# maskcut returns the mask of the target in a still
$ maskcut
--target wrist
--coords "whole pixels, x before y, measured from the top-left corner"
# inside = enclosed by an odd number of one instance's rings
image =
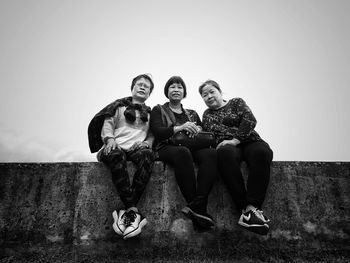
[[[233,142],[236,144],[239,144],[240,142],[240,140],[236,138],[233,138],[232,141]]]
[[[113,140],[114,142],[115,138],[113,137],[106,137],[104,139],[104,143],[106,144],[110,141],[108,140]]]
[[[180,126],[174,126],[173,128],[173,132],[176,133],[180,130]]]

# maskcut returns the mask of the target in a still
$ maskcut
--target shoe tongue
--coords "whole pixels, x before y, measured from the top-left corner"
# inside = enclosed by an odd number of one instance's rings
[[[128,215],[130,222],[134,222],[136,218],[137,217],[135,212],[134,211],[130,211],[129,216]]]
[[[131,208],[127,209],[127,212],[133,211],[137,213],[138,211],[139,210],[135,207],[129,207]]]

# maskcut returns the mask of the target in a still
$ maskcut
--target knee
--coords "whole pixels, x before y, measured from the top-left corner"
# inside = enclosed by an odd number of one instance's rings
[[[272,162],[273,154],[272,150],[269,148],[257,148],[252,154],[252,159],[257,162],[262,163],[270,163]]]
[[[175,161],[176,162],[191,162],[192,164],[193,160],[192,155],[190,151],[187,147],[182,146],[178,146],[174,155]]]
[[[112,150],[108,155],[104,156],[103,160],[102,161],[108,165],[112,170],[120,169],[126,165],[126,161],[127,162],[125,153],[122,150],[118,149],[114,149],[116,150]]]
[[[240,151],[237,147],[228,145],[227,146],[223,146],[219,148],[218,147],[217,154],[218,160],[221,161],[237,163],[240,163]]]
[[[108,159],[110,161],[126,161],[126,157],[125,153],[121,150],[117,148],[117,149],[112,150],[107,156],[106,154],[106,159]]]
[[[153,161],[155,160],[155,154],[153,150],[151,149],[142,149],[141,151],[140,149],[140,154],[142,158]]]
[[[212,162],[216,162],[217,158],[217,153],[216,149],[210,148],[207,148],[200,150],[201,158],[202,162],[207,162],[211,163]]]

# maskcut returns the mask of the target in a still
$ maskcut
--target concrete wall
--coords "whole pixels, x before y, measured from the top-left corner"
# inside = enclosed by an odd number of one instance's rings
[[[227,191],[219,179],[209,198],[209,212],[217,223],[216,228],[206,233],[195,232],[190,221],[183,217],[180,211],[185,204],[177,185],[172,170],[161,162],[156,162],[151,179],[139,204],[139,208],[147,218],[149,223],[143,230],[140,236],[136,237],[138,249],[169,246],[176,247],[198,248],[205,247],[219,249],[228,245],[236,244],[242,240],[248,240],[252,243],[263,241],[273,243],[277,246],[283,244],[294,244],[322,248],[323,244],[349,248],[350,234],[350,163],[316,162],[273,162],[271,180],[265,204],[264,211],[272,219],[271,230],[267,236],[261,237],[242,229],[237,225],[238,217]],[[127,243],[113,233],[111,212],[115,209],[121,208],[122,204],[112,183],[110,173],[102,163],[1,163],[0,168],[0,240],[2,244],[19,241],[71,243],[88,245],[101,240],[123,246]],[[129,168],[131,173],[135,170],[131,164]],[[242,166],[246,177],[247,172],[246,167]]]

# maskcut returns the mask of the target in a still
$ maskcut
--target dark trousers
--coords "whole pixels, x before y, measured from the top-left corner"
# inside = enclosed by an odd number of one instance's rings
[[[126,209],[130,207],[135,207],[137,204],[150,178],[155,158],[154,152],[150,149],[144,149],[135,151],[127,152],[119,149],[115,149],[107,155],[101,152],[100,160],[108,166],[111,171],[112,175],[112,180]],[[127,169],[127,161],[132,161],[137,167],[131,185]]]
[[[243,143],[236,146],[227,145],[219,148],[217,152],[218,156],[218,163],[219,171],[237,208],[240,212],[249,204],[261,209],[262,205],[264,201],[270,177],[270,167],[273,157],[273,153],[269,146],[266,142],[258,141],[260,142],[255,142]],[[249,173],[248,175],[247,186],[245,186],[244,179],[241,172],[240,166],[242,161],[245,161],[247,165]]]
[[[207,148],[191,152],[188,148],[181,146],[166,145],[158,151],[159,157],[160,160],[165,162],[173,167],[176,179],[181,192],[188,204],[197,200],[203,200],[201,209],[206,210],[207,200],[211,189],[217,178],[217,155],[215,149]],[[195,172],[194,162],[198,165],[197,178]]]

